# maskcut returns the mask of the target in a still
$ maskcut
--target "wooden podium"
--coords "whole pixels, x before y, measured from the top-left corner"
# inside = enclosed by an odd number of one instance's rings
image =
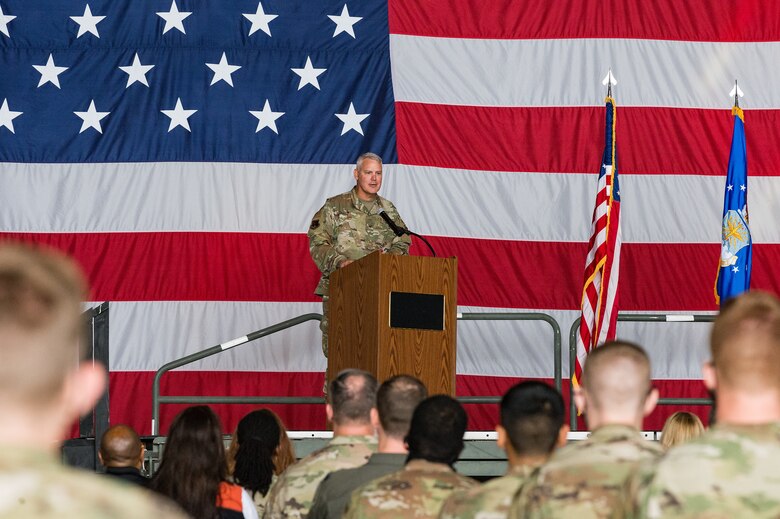
[[[375,374],[380,383],[395,374],[407,374],[415,376],[425,383],[430,394],[446,394],[455,396],[457,294],[457,259],[394,255],[375,252],[333,273],[330,278],[328,379],[332,380],[339,371],[346,368],[359,368]]]

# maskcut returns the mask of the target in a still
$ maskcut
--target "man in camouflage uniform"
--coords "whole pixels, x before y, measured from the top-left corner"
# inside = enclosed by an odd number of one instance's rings
[[[654,409],[658,398],[657,390],[651,388],[649,359],[640,346],[625,342],[612,342],[597,348],[587,357],[581,384],[574,395],[578,408],[584,411],[589,428],[593,431],[589,438],[564,447],[553,454],[547,464],[541,467],[521,489],[512,504],[509,518],[570,517],[604,518],[611,517],[623,510],[622,487],[642,462],[662,455],[662,448],[655,442],[645,440],[640,432],[644,417]]]
[[[507,454],[509,469],[505,476],[493,479],[482,485],[463,492],[456,492],[446,501],[439,515],[439,519],[506,519],[513,496],[534,471],[545,462],[556,447],[565,445],[569,427],[564,424],[565,405],[560,392],[544,383],[536,381],[518,383],[505,393],[500,404],[500,424],[496,428],[498,434],[497,443]]]
[[[323,318],[321,322],[323,354],[328,357],[328,321],[329,277],[331,273],[375,251],[401,255],[407,254],[411,241],[408,235],[397,237],[379,214],[383,210],[399,227],[406,228],[395,207],[390,201],[379,196],[378,192],[382,184],[382,159],[374,153],[364,153],[359,157],[353,174],[356,181],[355,187],[350,191],[328,199],[322,208],[313,216],[308,233],[310,253],[322,276],[314,293],[323,297]]]
[[[106,369],[91,362],[77,363],[83,355],[81,304],[87,294],[83,278],[72,262],[52,253],[5,245],[0,250],[0,420],[0,518],[115,519],[144,518],[185,519],[185,514],[169,502],[142,489],[83,471],[62,466],[59,459],[58,445],[76,419],[90,411],[106,387]]]
[[[475,486],[476,482],[455,472],[452,467],[463,448],[463,435],[466,429],[467,417],[463,407],[456,401],[447,395],[436,395],[425,400],[415,409],[407,438],[409,453],[405,467],[401,470],[375,480],[355,490],[345,512],[345,519],[436,518],[444,501],[455,491],[465,490]]]
[[[717,397],[716,424],[699,438],[673,448],[656,465],[643,468],[629,486],[629,503],[633,504],[635,517],[650,518],[662,517],[675,518],[780,518],[780,300],[766,293],[751,292],[732,301],[722,311],[713,325],[711,337],[711,362],[705,364],[703,371],[705,384]]]
[[[330,403],[325,406],[328,418],[333,424],[333,438],[326,447],[312,453],[287,469],[270,488],[263,518],[269,519],[292,518],[306,518],[311,508],[316,489],[321,481],[332,471],[364,465],[376,448],[376,440],[371,419],[372,412],[375,408],[377,381],[371,374],[358,370],[343,370],[331,383],[329,389]]]

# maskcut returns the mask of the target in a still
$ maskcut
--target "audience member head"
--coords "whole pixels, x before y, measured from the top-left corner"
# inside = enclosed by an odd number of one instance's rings
[[[780,393],[780,301],[773,295],[762,292],[750,292],[729,301],[714,322],[711,337],[711,361],[717,376],[717,390],[734,390],[747,393],[763,393],[769,391]]]
[[[408,375],[398,375],[390,378],[381,384],[377,392],[376,407],[379,424],[384,435],[403,441],[408,433],[413,413],[418,404],[428,396],[426,387],[419,379]]]
[[[569,427],[564,424],[565,405],[560,392],[545,383],[534,381],[518,383],[508,390],[502,398],[500,406],[500,424],[497,428],[498,436],[498,444],[508,452],[510,463],[521,463],[525,460],[538,460],[547,458],[556,447],[565,444]]]
[[[263,497],[267,494],[274,474],[280,474],[288,466],[294,462],[294,454],[292,450],[292,445],[278,416],[267,408],[251,412],[242,418],[238,425],[228,452],[228,458],[234,480],[253,494],[258,491]]]
[[[641,428],[643,418],[654,409],[658,398],[658,393],[651,385],[651,370],[649,358],[641,347],[633,343],[622,341],[611,341],[593,350],[587,357],[582,377],[582,384],[575,396],[578,409],[586,411],[586,420],[591,429],[595,429],[603,425],[618,424]]]
[[[467,425],[467,415],[461,404],[449,396],[443,395],[434,395],[422,401],[414,411],[406,441],[409,453],[407,461],[418,459],[449,465],[453,465],[463,449],[463,438]]]
[[[209,406],[193,406],[182,411],[174,420],[169,430],[160,465],[151,483],[151,488],[175,501],[194,518],[213,519],[217,513],[217,500],[219,484],[227,478],[227,468],[220,420]]]
[[[134,467],[138,469],[142,468],[145,448],[135,430],[131,426],[121,424],[115,425],[106,430],[102,437],[98,454],[100,462],[106,467]]]
[[[666,421],[663,427],[661,441],[661,445],[666,449],[681,443],[686,442],[701,435],[704,431],[703,425],[698,416],[692,413],[684,411],[679,411],[672,414]]]
[[[348,369],[340,372],[330,384],[328,393],[329,403],[326,408],[329,420],[333,422],[335,429],[355,426],[362,427],[371,427],[371,411],[376,405],[377,381],[375,377],[367,372],[355,369]]]
[[[105,388],[105,369],[92,363],[81,363],[83,352],[81,304],[86,297],[86,286],[82,275],[74,262],[55,252],[24,246],[0,246],[0,373],[0,407],[3,417],[2,438],[4,442],[53,446],[75,419],[90,410]]]

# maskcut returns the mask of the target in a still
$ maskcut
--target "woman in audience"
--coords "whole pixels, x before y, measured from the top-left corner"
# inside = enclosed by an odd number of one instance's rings
[[[239,422],[228,452],[229,465],[233,481],[248,491],[252,497],[259,515],[262,516],[265,507],[267,494],[272,483],[295,459],[293,448],[283,424],[277,415],[268,409],[263,409],[250,412]]]
[[[662,431],[661,442],[662,446],[666,449],[678,444],[686,442],[701,435],[705,430],[699,417],[691,412],[679,411],[671,415],[666,421]]]
[[[175,418],[168,434],[160,466],[151,483],[151,488],[175,501],[195,519],[258,519],[257,513],[250,496],[238,485],[228,482],[227,466],[222,433],[219,418],[208,406],[194,406],[184,410]]]

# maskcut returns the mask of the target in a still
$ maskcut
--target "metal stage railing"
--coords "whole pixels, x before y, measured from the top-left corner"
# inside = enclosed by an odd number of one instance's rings
[[[711,314],[636,314],[618,313],[617,321],[643,322],[713,322],[716,316]],[[570,329],[569,340],[569,376],[571,377],[575,370],[576,356],[576,338],[581,319],[577,318],[573,323]],[[714,400],[706,398],[660,398],[657,405],[712,405]],[[578,431],[577,411],[573,396],[574,389],[573,384],[569,383],[569,401],[570,427],[572,431]]]
[[[185,403],[190,404],[212,403],[231,404],[301,404],[324,403],[323,397],[262,397],[194,396],[190,395],[168,396],[160,396],[160,382],[163,375],[169,371],[220,353],[224,351],[290,328],[309,321],[322,319],[322,315],[317,313],[308,313],[273,325],[221,344],[203,350],[165,364],[155,374],[152,391],[152,416],[151,431],[153,436],[159,434],[159,404]],[[486,312],[484,313],[458,313],[457,320],[508,320],[527,321],[534,320],[547,322],[551,326],[553,333],[554,376],[555,387],[562,390],[562,343],[560,327],[557,321],[549,314],[534,312]],[[466,404],[497,403],[502,396],[482,396],[460,397],[459,401]]]

